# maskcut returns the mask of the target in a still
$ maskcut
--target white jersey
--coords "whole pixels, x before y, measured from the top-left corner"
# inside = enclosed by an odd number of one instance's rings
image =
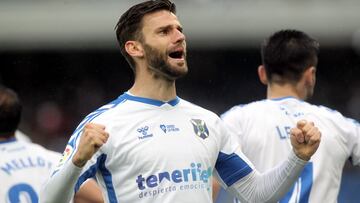
[[[30,143],[32,142],[29,136],[25,134],[21,131],[20,130],[16,130],[15,134],[15,138],[19,141],[21,141]]]
[[[289,129],[295,126],[297,121],[303,118],[313,122],[320,130],[322,134],[321,142],[319,148],[305,168],[300,178],[287,194],[280,202],[310,202],[314,203],[323,202],[330,203],[337,202],[337,200],[343,168],[346,160],[350,159],[354,165],[360,165],[360,125],[356,121],[344,117],[338,112],[325,107],[312,105],[306,102],[290,97],[276,99],[259,101],[241,106],[236,106],[231,109],[222,116],[223,120],[232,128],[237,132],[243,152],[255,166],[257,170],[264,171],[274,166],[283,160],[289,153],[292,149],[289,138]]]
[[[62,154],[50,151],[36,144],[19,141],[14,138],[6,141],[0,142],[0,202],[9,203],[38,203],[38,194],[42,186],[59,160]]]
[[[73,133],[65,150],[63,159],[52,177],[67,175],[64,171],[73,166],[71,159],[77,149],[83,127],[86,123],[91,122],[105,125],[110,136],[108,140],[82,169],[74,190],[77,191],[79,187],[86,179],[96,176],[103,193],[106,202],[179,202],[183,203],[206,202],[212,202],[212,176],[214,169],[225,184],[229,186],[251,172],[252,168],[240,152],[239,147],[232,139],[220,118],[213,113],[179,98],[166,102],[133,96],[126,93],[113,102],[100,108],[87,116]],[[47,191],[52,189],[47,187]]]

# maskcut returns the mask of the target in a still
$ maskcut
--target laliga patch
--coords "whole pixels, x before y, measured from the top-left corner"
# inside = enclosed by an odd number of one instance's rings
[[[200,137],[200,138],[205,139],[209,136],[209,132],[205,122],[203,120],[199,119],[191,119],[191,122],[193,126],[195,134]]]
[[[73,152],[74,148],[70,145],[67,145],[64,151],[61,159],[57,167],[61,167],[70,157]]]

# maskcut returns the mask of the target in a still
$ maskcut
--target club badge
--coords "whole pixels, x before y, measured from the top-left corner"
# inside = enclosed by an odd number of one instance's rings
[[[203,120],[197,119],[191,119],[191,122],[194,128],[194,130],[195,134],[203,139],[205,139],[209,136],[209,132],[205,122]]]

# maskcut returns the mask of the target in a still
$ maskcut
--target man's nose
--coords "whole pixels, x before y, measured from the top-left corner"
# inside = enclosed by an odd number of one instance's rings
[[[185,37],[186,38],[183,32],[182,32],[178,30],[176,30],[175,33],[175,38],[174,36],[175,40],[176,43],[185,41]]]

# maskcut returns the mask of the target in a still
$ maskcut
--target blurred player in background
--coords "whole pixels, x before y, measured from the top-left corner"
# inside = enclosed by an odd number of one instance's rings
[[[305,101],[313,95],[315,83],[315,76],[318,59],[319,43],[303,32],[294,30],[282,30],[275,33],[263,42],[261,50],[262,62],[258,69],[258,74],[261,82],[267,86],[267,99],[233,107],[222,116],[223,120],[238,133],[239,142],[244,153],[251,161],[259,171],[265,171],[273,167],[287,157],[292,150],[289,139],[289,131],[299,119],[306,118],[315,122],[322,132],[322,142],[317,152],[306,165],[299,179],[280,202],[310,202],[314,203],[325,202],[337,202],[342,173],[345,162],[349,160],[355,165],[360,166],[360,124],[354,120],[346,118],[336,111],[322,106],[313,105]]]
[[[39,202],[38,194],[41,188],[54,166],[61,159],[61,154],[59,153],[48,150],[39,145],[32,143],[27,139],[20,141],[15,136],[21,116],[22,106],[16,93],[10,89],[0,85],[0,202],[13,203],[35,203]],[[96,184],[94,180],[90,180],[84,186],[79,194],[75,199],[75,203],[98,203],[103,202],[101,192]]]
[[[132,7],[122,15],[117,25],[117,35],[122,53],[128,61],[135,74],[135,81],[131,89],[112,102],[89,114],[80,124],[71,137],[66,148],[67,156],[51,178],[41,196],[42,201],[47,203],[58,202],[66,202],[87,178],[96,176],[106,196],[105,201],[113,203],[120,202],[199,203],[208,203],[212,201],[212,171],[240,198],[254,202],[273,201],[282,195],[296,179],[298,174],[319,145],[320,133],[311,122],[301,121],[297,127],[293,129],[291,138],[294,150],[282,164],[267,173],[259,174],[241,153],[237,143],[230,136],[230,132],[225,127],[220,118],[213,113],[177,97],[175,85],[176,79],[185,75],[188,70],[186,59],[186,43],[182,27],[175,14],[175,5],[167,0],[145,1]]]

